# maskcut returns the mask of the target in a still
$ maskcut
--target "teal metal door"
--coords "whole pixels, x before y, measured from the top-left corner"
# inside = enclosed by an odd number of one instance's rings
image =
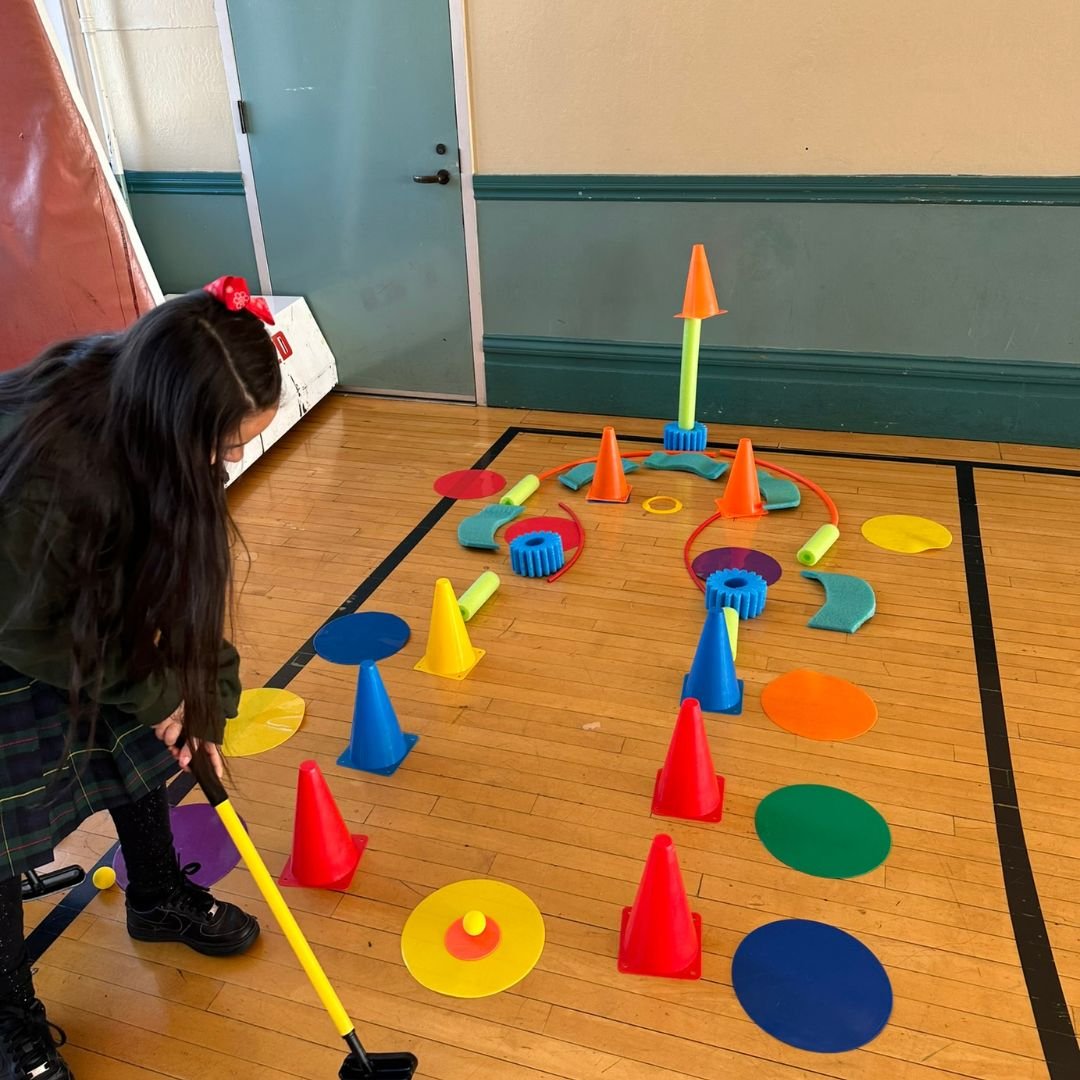
[[[227,0],[270,278],[275,295],[305,295],[336,356],[341,384],[347,387],[468,398],[475,396],[458,153],[448,0]]]

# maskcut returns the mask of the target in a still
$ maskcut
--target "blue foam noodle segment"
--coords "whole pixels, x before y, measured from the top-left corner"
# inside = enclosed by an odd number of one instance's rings
[[[862,578],[851,575],[803,570],[802,577],[819,582],[825,588],[826,601],[808,623],[808,627],[853,634],[876,613],[876,598],[872,586]]]
[[[596,462],[588,462],[576,466],[558,476],[559,482],[571,490],[576,491],[592,482],[596,468]],[[638,463],[632,460],[622,459],[624,476],[638,469]]]
[[[727,461],[711,458],[703,454],[693,453],[668,454],[657,452],[644,459],[645,467],[659,470],[688,472],[710,480],[717,480],[726,473],[730,467]]]
[[[516,536],[510,544],[511,569],[515,574],[532,578],[547,577],[560,570],[566,561],[561,537],[558,533],[537,531]]]
[[[759,490],[766,510],[773,511],[799,507],[801,500],[801,493],[797,484],[784,477],[777,476],[764,469],[758,469]]]
[[[484,507],[481,511],[462,520],[458,527],[458,540],[462,546],[474,549],[496,551],[500,549],[495,537],[498,530],[525,512],[525,507],[495,503]]]
[[[705,600],[706,609],[710,611],[729,607],[737,610],[740,620],[757,618],[763,611],[766,604],[768,587],[764,578],[752,571],[741,569],[726,569],[715,571],[706,579]]]

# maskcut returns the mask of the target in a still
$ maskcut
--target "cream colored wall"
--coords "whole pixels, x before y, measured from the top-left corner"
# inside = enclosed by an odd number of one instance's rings
[[[107,89],[116,133],[126,170],[165,171],[237,171],[239,167],[213,0],[83,0],[95,26],[101,77]]]
[[[477,171],[486,173],[821,174],[875,173],[1080,174],[1080,4],[1075,0],[467,0]]]

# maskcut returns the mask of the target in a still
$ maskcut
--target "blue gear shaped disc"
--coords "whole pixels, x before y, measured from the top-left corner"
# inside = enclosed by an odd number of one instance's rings
[[[780,920],[760,927],[743,939],[732,960],[732,983],[738,1000],[751,1019],[768,1034],[793,1047],[819,1053],[839,1053],[854,1050],[873,1040],[884,1028],[892,1012],[893,998],[890,980],[876,956],[856,938],[830,925],[808,920]]]

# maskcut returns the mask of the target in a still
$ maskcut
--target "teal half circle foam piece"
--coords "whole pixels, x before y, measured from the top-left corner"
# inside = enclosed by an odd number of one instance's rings
[[[648,468],[661,470],[689,472],[710,480],[717,480],[726,473],[730,467],[727,461],[716,459],[703,454],[691,453],[668,454],[661,452],[656,452],[645,458],[643,464]]]
[[[851,575],[803,570],[802,577],[817,581],[824,587],[826,596],[825,603],[808,623],[809,627],[853,634],[876,613],[876,598],[873,588],[862,578]]]
[[[475,549],[495,551],[500,550],[495,535],[499,529],[526,511],[525,507],[495,503],[484,507],[481,511],[462,520],[458,527],[458,540],[462,546]]]
[[[759,490],[766,510],[773,511],[799,507],[801,500],[801,493],[799,487],[791,480],[773,474],[764,469],[758,469]]]
[[[596,468],[596,462],[588,462],[573,467],[558,476],[559,482],[571,490],[576,491],[592,482]],[[637,470],[638,464],[634,461],[621,458],[625,475]]]

